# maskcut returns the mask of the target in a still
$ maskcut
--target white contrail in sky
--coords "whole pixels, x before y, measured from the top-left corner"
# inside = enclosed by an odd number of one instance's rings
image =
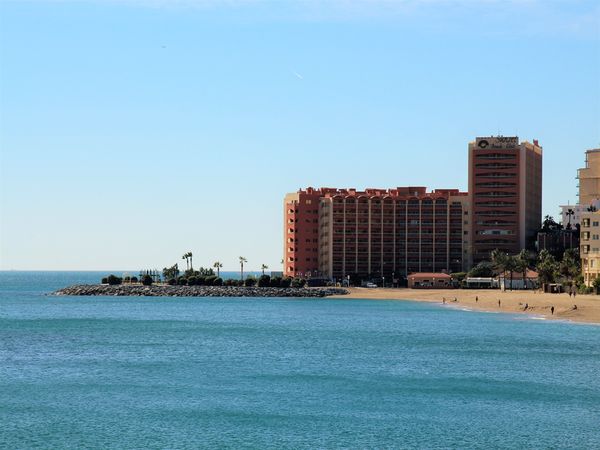
[[[303,80],[303,76],[298,73],[295,71],[293,71],[293,74],[298,78],[302,80]]]

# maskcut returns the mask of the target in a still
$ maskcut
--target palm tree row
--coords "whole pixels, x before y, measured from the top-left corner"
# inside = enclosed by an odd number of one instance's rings
[[[192,260],[193,255],[190,250],[182,255],[182,259],[186,260],[186,272],[193,271],[193,267]],[[243,280],[244,278],[244,263],[247,263],[247,259],[243,256],[239,256],[240,270],[240,279]],[[217,277],[220,277],[220,270],[224,265],[219,261],[215,261],[212,267],[216,269]],[[269,266],[265,264],[262,264],[261,267],[263,277],[265,274],[265,270],[269,268]],[[283,259],[281,262],[283,263]]]
[[[504,286],[506,289],[506,273],[510,273],[510,285],[509,289],[512,290],[513,286],[513,272],[522,273],[524,288],[527,289],[527,271],[529,267],[529,252],[524,249],[519,252],[519,254],[512,256],[496,248],[491,254],[491,259],[496,269],[503,273],[504,282]]]
[[[187,252],[181,258],[186,260],[186,267],[188,271],[191,270],[193,271],[192,258],[193,255],[191,251]]]

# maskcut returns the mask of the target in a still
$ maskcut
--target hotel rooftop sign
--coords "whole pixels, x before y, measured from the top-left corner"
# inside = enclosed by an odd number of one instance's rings
[[[518,141],[518,137],[509,137],[500,136],[496,137],[476,137],[476,147],[479,149],[508,149],[518,147],[519,143]]]

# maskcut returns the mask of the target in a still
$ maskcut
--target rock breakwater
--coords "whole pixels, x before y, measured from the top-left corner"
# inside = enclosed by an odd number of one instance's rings
[[[64,296],[137,296],[200,297],[324,297],[334,295],[344,295],[349,293],[346,289],[336,288],[298,288],[248,287],[212,286],[181,286],[159,285],[146,286],[140,285],[109,285],[100,284],[96,285],[75,285],[64,288],[52,293],[51,295]]]

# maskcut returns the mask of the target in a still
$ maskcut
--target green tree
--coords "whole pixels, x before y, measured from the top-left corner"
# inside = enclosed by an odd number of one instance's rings
[[[265,274],[265,270],[269,268],[268,265],[264,264],[261,265],[262,273],[263,277]]]
[[[542,285],[555,282],[558,269],[558,264],[554,256],[549,253],[546,249],[540,250],[537,260],[536,267],[537,273],[538,271],[539,280]]]
[[[241,273],[240,280],[243,280],[243,273],[244,263],[248,262],[247,261],[247,259],[245,257],[241,256],[240,255],[239,260],[241,268]]]
[[[107,277],[107,281],[109,285],[118,285],[122,284],[123,279],[112,274]]]
[[[264,275],[264,274],[260,276],[258,280],[258,287],[269,287],[271,283],[271,277],[268,275]]]
[[[168,268],[167,267],[163,268],[163,277],[167,282],[170,280],[179,278],[178,277],[180,272],[178,268],[178,264],[174,264],[174,265]]]
[[[149,286],[152,285],[153,281],[152,276],[148,274],[144,274],[141,279],[141,283],[145,286]]]
[[[559,271],[562,276],[566,278],[569,283],[581,272],[580,260],[578,252],[576,249],[568,249],[564,252],[562,260],[559,265]]]
[[[220,268],[224,267],[223,266],[223,264],[221,262],[217,261],[215,263],[214,261],[213,267],[216,268],[217,272],[217,276],[219,279],[220,275]]]
[[[505,281],[507,271],[510,275],[510,290],[512,290],[513,282],[513,274],[517,267],[515,258],[502,251],[498,249],[494,249],[491,254],[492,263],[496,269],[502,271],[504,279]],[[506,284],[504,280],[504,288]]]
[[[471,269],[467,274],[469,277],[484,278],[494,277],[494,264],[486,261],[482,261]]]
[[[598,294],[600,290],[600,276],[599,276],[594,279],[592,284],[594,288],[596,294]]]

